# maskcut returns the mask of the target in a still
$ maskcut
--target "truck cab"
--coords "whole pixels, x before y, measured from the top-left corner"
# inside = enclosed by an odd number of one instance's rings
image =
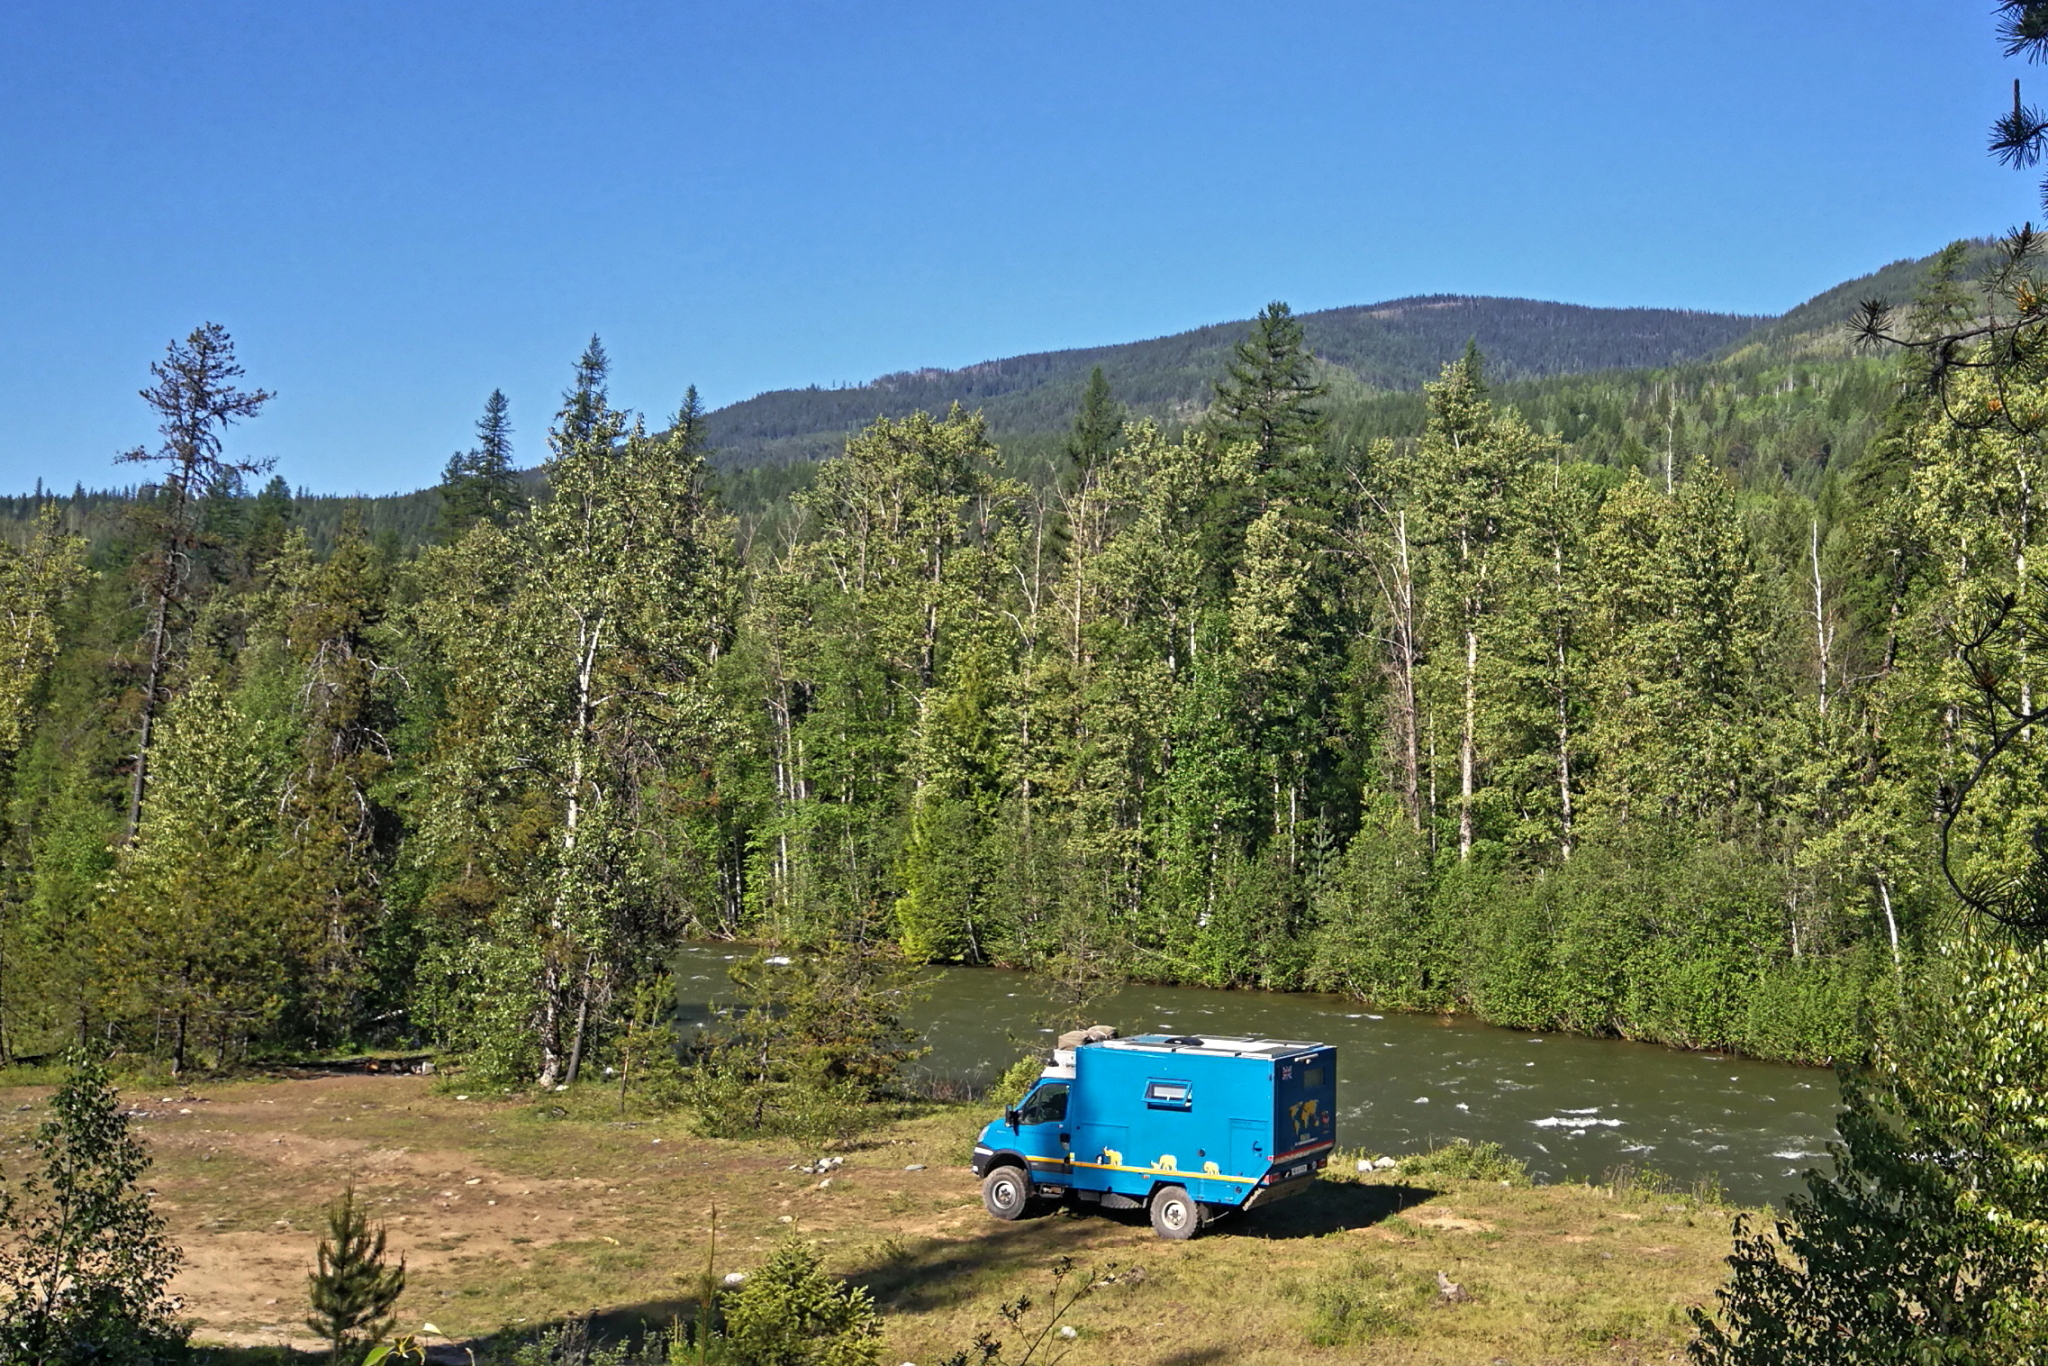
[[[973,1169],[982,1179],[985,1208],[997,1219],[1019,1219],[1037,1202],[1064,1199],[1116,1209],[1147,1208],[1156,1232],[1169,1239],[1191,1238],[1203,1225],[1234,1210],[1255,1208],[1306,1189],[1334,1149],[1335,1049],[1320,1043],[1239,1037],[1150,1034],[1125,1039],[1100,1026],[1061,1037],[1048,1067],[1021,1101],[985,1127],[975,1148]]]

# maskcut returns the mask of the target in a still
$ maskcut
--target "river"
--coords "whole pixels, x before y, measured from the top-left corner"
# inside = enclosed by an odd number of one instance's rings
[[[1808,1167],[1825,1165],[1840,1093],[1831,1071],[1620,1041],[1507,1030],[1467,1020],[1368,1011],[1339,996],[1131,984],[1103,1002],[1093,1014],[1124,1032],[1218,1033],[1328,1042],[1338,1047],[1338,1143],[1399,1156],[1456,1139],[1499,1142],[1541,1180],[1597,1179],[1624,1163],[1654,1169],[1687,1184],[1712,1175],[1736,1202],[1782,1204]],[[1037,1026],[1048,1004],[1041,982],[1025,974],[981,967],[931,970],[925,995],[909,1016],[931,1051],[916,1065],[936,1075],[984,1082],[1003,1071],[1034,1040],[1049,1047],[1049,1032]],[[742,954],[731,945],[692,945],[676,963],[685,1020],[697,1021],[726,984],[724,969]]]

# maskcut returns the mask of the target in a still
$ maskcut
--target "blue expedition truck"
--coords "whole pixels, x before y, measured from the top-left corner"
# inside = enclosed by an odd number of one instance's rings
[[[1004,1221],[1022,1217],[1035,1198],[1068,1198],[1113,1209],[1148,1208],[1154,1229],[1165,1239],[1189,1239],[1205,1223],[1234,1209],[1250,1209],[1299,1192],[1316,1179],[1334,1147],[1335,1048],[1318,1043],[1214,1036],[1146,1035],[1119,1039],[1112,1028],[1100,1026],[1061,1036],[1051,1064],[1019,1104],[985,1127],[973,1153],[987,1212]]]

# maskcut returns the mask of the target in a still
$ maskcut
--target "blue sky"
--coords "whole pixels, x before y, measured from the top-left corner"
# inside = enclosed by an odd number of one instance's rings
[[[1874,266],[2038,215],[2032,184],[1983,155],[1984,131],[2023,69],[1998,55],[1985,2],[1569,3],[888,3],[108,4],[10,0],[0,33],[0,489],[119,483],[114,453],[155,438],[137,391],[167,341],[210,319],[230,328],[252,381],[279,396],[229,449],[274,458],[292,483],[326,492],[389,492],[433,483],[495,386],[509,394],[521,463],[536,462],[574,357],[594,330],[613,355],[615,402],[665,415],[691,382],[716,406],[768,389],[1169,333],[1285,300],[1302,310],[1438,291],[1773,313]]]

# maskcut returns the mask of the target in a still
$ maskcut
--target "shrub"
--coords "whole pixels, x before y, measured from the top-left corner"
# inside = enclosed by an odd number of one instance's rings
[[[1304,1334],[1318,1347],[1333,1347],[1413,1332],[1413,1314],[1430,1303],[1436,1289],[1426,1279],[1402,1276],[1382,1268],[1363,1257],[1355,1257],[1336,1270],[1322,1274],[1308,1284],[1303,1293],[1310,1310]]]
[[[881,1319],[866,1291],[829,1278],[822,1270],[816,1250],[792,1233],[725,1303],[724,1345],[729,1356],[750,1366],[876,1366],[881,1356]]]
[[[1718,1322],[1695,1308],[1691,1357],[1704,1366],[1897,1366],[1935,1361],[1971,1366],[2048,1362],[2048,1311],[2039,1294],[2048,1268],[2048,1156],[2048,949],[1966,942],[1943,947],[1936,973],[1877,1034],[1873,1066],[1866,1074],[1843,1073],[1844,1102],[1833,1175],[1809,1172],[1806,1193],[1791,1197],[1787,1218],[1761,1229],[1739,1216]]]
[[[766,1132],[788,1134],[810,1141],[852,1133],[867,1119],[862,1111],[887,1094],[903,1064],[918,1055],[914,1036],[901,1022],[914,977],[887,944],[842,938],[782,955],[759,954],[730,968],[738,999],[700,1053],[688,1082],[689,1100],[697,1112],[698,1129],[709,1136],[730,1137]]]
[[[1525,1163],[1509,1154],[1501,1144],[1490,1141],[1475,1144],[1461,1139],[1427,1153],[1401,1160],[1398,1169],[1401,1175],[1471,1180],[1505,1181],[1515,1185],[1528,1185],[1530,1181]]]
[[[1046,1065],[1042,1052],[1032,1052],[1018,1059],[992,1084],[986,1096],[988,1102],[1008,1107],[1018,1103],[1042,1074]]]
[[[0,1194],[0,1362],[46,1366],[90,1362],[146,1363],[170,1359],[181,1351],[185,1333],[174,1321],[166,1289],[182,1257],[164,1235],[164,1221],[136,1184],[151,1162],[132,1132],[104,1070],[96,1063],[78,1060],[50,1102],[50,1114],[36,1130],[31,1147],[40,1165]]]

